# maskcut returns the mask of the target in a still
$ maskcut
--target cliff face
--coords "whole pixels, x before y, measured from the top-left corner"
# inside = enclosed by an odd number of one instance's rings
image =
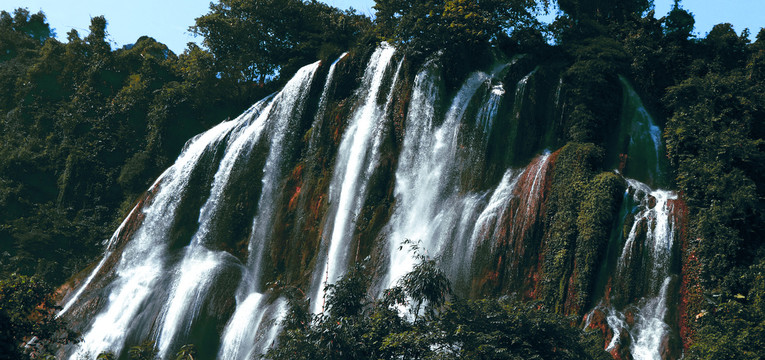
[[[673,239],[684,223],[678,219],[681,207],[675,193],[650,188],[661,184],[660,143],[649,115],[624,79],[622,117],[607,147],[589,143],[567,143],[566,88],[559,65],[522,57],[499,62],[492,68],[470,74],[459,89],[446,90],[438,63],[412,64],[385,43],[370,53],[345,54],[332,64],[316,63],[303,67],[280,92],[253,105],[247,112],[190,140],[177,162],[160,177],[109,242],[103,260],[68,293],[63,312],[84,333],[84,343],[61,352],[94,355],[107,350],[118,353],[146,339],[155,340],[163,358],[172,355],[182,344],[197,343],[203,358],[244,358],[264,351],[275,339],[287,302],[270,284],[277,282],[299,287],[309,294],[314,312],[322,311],[324,284],[336,281],[354,263],[369,257],[375,275],[370,294],[379,294],[413,268],[416,258],[401,245],[407,240],[417,243],[422,253],[438,260],[460,296],[508,296],[538,300],[559,313],[581,317],[585,326],[602,329],[609,337],[604,347],[620,358],[678,358],[678,311],[672,307],[679,285],[679,242]]]

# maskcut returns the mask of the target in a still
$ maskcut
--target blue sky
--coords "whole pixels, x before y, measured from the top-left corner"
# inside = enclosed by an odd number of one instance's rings
[[[142,35],[148,35],[167,45],[176,53],[181,53],[189,41],[202,41],[186,31],[194,23],[194,19],[208,11],[210,0],[16,0],[0,0],[0,10],[10,11],[19,7],[27,7],[31,12],[43,11],[60,39],[65,39],[68,31],[74,27],[82,35],[86,34],[92,16],[104,15],[108,22],[107,32],[114,48],[133,43]],[[732,23],[739,34],[745,28],[749,28],[753,38],[765,24],[765,0],[735,0],[722,2],[709,0],[682,0],[681,6],[694,14],[696,21],[696,34],[704,37],[715,24],[726,22]],[[368,16],[373,14],[373,0],[325,0],[328,4],[341,8],[353,7]],[[655,0],[656,17],[660,17],[668,13],[673,0]]]

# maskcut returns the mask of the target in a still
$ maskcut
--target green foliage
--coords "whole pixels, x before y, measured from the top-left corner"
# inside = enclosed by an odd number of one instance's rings
[[[542,310],[535,304],[492,299],[445,302],[438,306],[439,311],[428,311],[424,317],[408,317],[398,307],[406,304],[407,295],[414,303],[422,302],[423,298],[411,298],[413,296],[426,296],[425,285],[439,282],[443,274],[421,255],[420,262],[401,284],[418,281],[423,283],[410,288],[419,290],[411,292],[401,285],[385,291],[380,299],[374,302],[368,302],[359,310],[360,301],[335,301],[332,297],[366,293],[358,285],[367,281],[360,267],[346,275],[326,300],[335,307],[330,312],[313,316],[311,322],[303,322],[303,309],[290,311],[285,319],[285,330],[276,346],[264,356],[268,359],[332,359],[336,358],[359,359],[496,359],[558,358],[569,359],[603,358],[608,355],[599,346],[604,340],[590,341],[592,334],[585,334],[569,326],[570,319],[565,319]],[[307,308],[307,302],[290,302],[294,306]],[[345,311],[337,308],[347,303],[351,307]],[[449,287],[448,280],[443,286]],[[297,313],[297,319],[292,318]]]
[[[710,64],[710,67],[715,71],[725,71],[742,67],[746,59],[749,32],[746,30],[739,35],[736,33],[731,24],[727,23],[723,23],[714,26],[707,36],[703,41]]]
[[[376,32],[379,38],[395,42],[417,64],[427,57],[436,54],[442,59],[447,86],[454,87],[458,85],[469,70],[486,66],[491,58],[490,49],[493,40],[500,38],[507,44],[508,40],[507,32],[518,35],[512,39],[520,44],[529,42],[537,44],[540,42],[528,41],[527,37],[538,33],[540,25],[534,16],[538,7],[547,6],[549,1],[523,0],[498,0],[482,1],[460,0],[438,0],[418,2],[399,0],[377,0],[374,7],[376,11]]]
[[[690,348],[690,357],[696,359],[756,359],[765,357],[765,304],[763,300],[765,292],[765,263],[761,262],[758,266],[753,266],[746,277],[751,283],[751,288],[748,294],[736,294],[732,296],[727,296],[711,313],[707,313],[697,320],[698,331]]]
[[[664,134],[669,160],[677,168],[676,181],[688,205],[690,238],[688,253],[697,255],[700,266],[700,278],[688,280],[700,283],[704,293],[710,301],[705,304],[692,304],[697,308],[704,308],[691,325],[695,332],[690,342],[690,357],[702,359],[727,358],[762,358],[763,321],[762,300],[764,290],[762,282],[762,258],[765,253],[765,247],[760,235],[765,229],[763,214],[763,144],[765,105],[765,95],[759,70],[762,54],[758,42],[750,46],[747,31],[738,36],[729,24],[718,24],[707,36],[692,47],[698,55],[681,81],[667,89],[663,101],[670,114]]]
[[[311,315],[308,311],[309,303],[302,292],[290,292],[290,309],[284,321],[284,331],[279,337],[279,346],[269,350],[265,357],[269,359],[326,359],[339,358],[358,359],[365,358],[368,350],[361,341],[362,333],[360,324],[367,321],[368,302],[366,293],[369,282],[369,276],[365,274],[363,265],[358,265],[335,284],[326,286],[327,297],[318,301],[326,301],[326,313]]]
[[[42,45],[48,39],[56,35],[50,28],[49,24],[47,24],[45,15],[41,12],[32,15],[26,8],[17,8],[14,12],[12,17],[10,13],[4,11],[0,11],[0,31],[5,32],[14,32],[25,37],[28,37],[39,45]],[[3,57],[10,55],[12,57],[14,52],[11,47],[6,47],[13,44],[3,43]]]
[[[700,251],[705,259],[703,277],[713,289],[725,282],[739,292],[740,281],[734,276],[725,280],[725,275],[738,266],[748,266],[752,259],[752,250],[758,246],[763,223],[761,212],[761,189],[757,189],[763,177],[762,125],[761,117],[765,108],[761,93],[744,76],[736,74],[725,76],[710,74],[703,77],[693,77],[669,89],[665,100],[675,114],[668,121],[665,135],[669,159],[678,169],[677,181],[695,217],[692,228],[694,236],[701,238]]]
[[[134,204],[135,200],[173,160],[189,138],[221,120],[239,113],[257,98],[273,90],[241,86],[218,73],[212,54],[194,45],[178,56],[150,37],[140,37],[135,44],[112,51],[108,42],[107,21],[102,17],[92,17],[89,35],[83,38],[74,30],[68,34],[69,43],[61,43],[38,29],[47,29],[42,13],[32,15],[20,8],[14,17],[3,11],[0,19],[0,93],[0,191],[0,273],[36,274],[53,284],[59,284],[86,267],[100,252],[102,243]]]
[[[11,359],[21,359],[26,356],[41,357],[54,351],[55,346],[75,342],[76,334],[67,329],[66,324],[63,320],[56,318],[55,314],[60,309],[55,304],[50,286],[36,278],[16,274],[12,274],[6,278],[0,279],[0,330],[0,352]],[[36,340],[30,348],[24,349],[25,343],[35,336]]]
[[[572,273],[577,253],[578,227],[580,223],[587,226],[589,222],[596,222],[598,218],[580,218],[580,207],[590,187],[590,182],[603,162],[603,149],[593,144],[567,143],[556,155],[548,204],[547,215],[551,222],[543,252],[544,259],[540,299],[556,312],[562,313],[567,312],[564,306],[567,299],[569,279]],[[588,253],[586,244],[580,246],[582,257]],[[591,240],[592,234],[584,233],[581,239],[585,241]],[[606,193],[610,193],[613,184],[608,184]],[[600,181],[609,182],[608,177]],[[584,309],[574,309],[576,313]]]
[[[619,71],[620,75],[627,77],[637,88],[643,101],[660,124],[663,120],[659,115],[659,100],[663,96],[665,88],[672,85],[684,76],[693,54],[690,32],[693,28],[692,24],[693,18],[682,9],[671,10],[667,17],[656,19],[652,13],[642,18],[622,24],[611,26],[623,48],[628,59],[623,69]],[[673,23],[673,16],[679,16],[677,12],[690,16],[691,24],[687,34],[685,28],[677,28],[685,25]]]
[[[610,233],[626,187],[626,183],[622,177],[612,172],[606,172],[598,175],[591,180],[584,194],[584,198],[580,206],[576,224],[578,232],[578,236],[576,241],[575,258],[576,267],[575,292],[577,297],[576,304],[577,308],[582,310],[588,308],[598,268],[606,256]]]
[[[621,94],[617,80],[617,75],[625,60],[621,44],[613,38],[599,36],[585,39],[570,46],[570,52],[575,61],[564,73],[564,83],[567,84],[566,91],[566,98],[567,106],[572,109],[567,118],[568,140],[576,142],[593,142],[602,146],[607,138],[618,126],[615,120],[619,119],[618,113]]]
[[[630,0],[618,1],[596,0],[558,0],[558,5],[562,11],[576,20],[580,20],[597,19],[603,21],[611,20],[620,21],[635,17],[639,17],[652,6],[652,0]]]
[[[443,272],[438,266],[435,259],[429,259],[424,255],[419,252],[419,244],[412,244],[411,249],[418,262],[411,271],[402,277],[399,282],[399,286],[407,296],[413,300],[413,306],[411,310],[416,320],[419,316],[423,303],[427,304],[426,309],[431,316],[433,310],[441,308],[451,293],[451,285]],[[408,239],[403,244],[411,243]]]
[[[364,273],[365,268],[360,264],[355,266],[341,279],[337,283],[325,285],[326,298],[326,310],[331,316],[338,317],[347,317],[358,316],[367,305],[369,301],[366,292],[371,280],[369,276]]]
[[[695,20],[692,13],[691,13],[679,7],[679,0],[675,0],[674,6],[667,16],[665,21],[666,25],[665,33],[669,36],[681,40],[685,40],[692,36],[692,32],[694,28]]]
[[[482,299],[484,300],[458,301],[447,307],[445,311],[435,322],[443,338],[438,339],[446,344],[452,353],[450,358],[469,359],[579,359],[602,358],[607,355],[601,348],[590,349],[584,345],[585,334],[579,332],[570,326],[566,319],[540,309],[539,304],[529,303],[522,303],[505,300]]]
[[[196,346],[192,344],[184,344],[176,354],[175,360],[194,360],[197,355],[197,353]]]
[[[286,80],[301,66],[316,59],[322,55],[328,58],[350,47],[369,23],[368,19],[351,11],[343,11],[316,1],[288,0],[223,0],[218,3],[211,3],[209,13],[196,19],[196,25],[190,28],[195,34],[203,36],[205,45],[215,57],[217,67],[225,75],[240,81],[263,84],[277,76],[282,76]]]
[[[102,352],[95,358],[98,360],[116,360],[116,357],[113,352]]]
[[[155,346],[154,341],[146,341],[140,345],[135,346],[131,347],[128,351],[129,358],[132,360],[153,360],[157,359],[158,350]]]

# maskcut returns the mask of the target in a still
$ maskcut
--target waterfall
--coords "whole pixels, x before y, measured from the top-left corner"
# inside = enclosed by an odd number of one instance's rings
[[[503,94],[492,82],[493,78],[509,65],[501,64],[493,69],[491,74],[476,72],[470,75],[453,98],[440,126],[436,126],[434,104],[438,102],[440,81],[432,65],[428,65],[416,76],[409,110],[406,120],[406,132],[396,174],[396,184],[395,188],[396,206],[388,227],[389,268],[382,283],[386,287],[392,287],[404,275],[412,270],[416,261],[414,254],[401,248],[401,244],[407,240],[419,245],[419,251],[429,256],[452,255],[444,260],[454,272],[466,266],[465,254],[458,251],[470,247],[468,239],[483,202],[484,194],[460,194],[458,181],[460,166],[457,160],[461,124],[476,93],[481,86],[488,86],[490,95],[481,104],[474,123],[487,135],[496,114],[496,110]]]
[[[515,95],[514,107],[513,112],[516,120],[520,120],[522,115],[522,111],[526,100],[526,95],[528,83],[536,71],[536,69],[525,76],[517,83],[515,92],[514,97]]]
[[[217,280],[223,268],[235,265],[238,261],[226,252],[207,249],[211,228],[221,205],[221,197],[235,166],[248,157],[264,130],[271,126],[271,154],[267,162],[263,181],[272,181],[264,186],[260,197],[271,203],[274,180],[280,176],[274,168],[279,161],[282,141],[289,123],[300,117],[294,113],[306,96],[313,74],[318,66],[318,62],[302,68],[276,97],[269,97],[257,103],[235,120],[224,123],[191,141],[176,163],[162,175],[155,185],[159,187],[151,205],[146,209],[144,222],[123,254],[116,272],[118,277],[114,284],[105,311],[96,317],[90,331],[85,336],[79,354],[95,355],[103,351],[119,353],[131,326],[140,312],[147,312],[142,318],[150,319],[151,308],[161,307],[156,334],[160,357],[167,357],[176,342],[187,334],[209,294],[209,289]],[[228,136],[229,141],[214,177],[209,196],[199,212],[199,227],[185,250],[181,261],[169,269],[165,252],[172,218],[192,171],[205,152],[210,152]],[[72,303],[99,271],[111,252],[109,245],[105,256],[68,305]],[[161,277],[168,281],[169,295],[165,300],[161,291],[154,291]],[[113,239],[121,232],[122,226],[114,234]],[[160,275],[169,272],[170,277]]]
[[[252,273],[249,277],[252,282],[243,286],[246,292],[257,291],[260,278],[262,253],[268,237],[268,232],[272,224],[272,218],[278,183],[281,177],[281,163],[283,156],[285,137],[290,129],[302,116],[303,105],[319,62],[300,69],[279,95],[276,110],[268,117],[273,119],[274,128],[271,134],[271,141],[265,167],[263,172],[261,196],[258,202],[258,212],[253,222],[249,246],[248,268]]]
[[[498,231],[502,224],[500,220],[510,206],[510,200],[513,195],[514,190],[518,181],[518,175],[511,169],[506,171],[500,183],[492,194],[486,207],[480,214],[475,224],[471,238],[471,245],[469,253],[471,254],[475,252],[475,247],[491,236],[487,235]]]
[[[500,103],[505,93],[504,85],[500,82],[492,86],[488,95],[488,98],[481,107],[476,118],[476,126],[484,131],[484,141],[487,140],[491,131],[493,124],[498,112]]]
[[[231,121],[222,123],[190,141],[174,164],[163,173],[151,188],[159,187],[150,205],[143,210],[145,217],[143,223],[123,253],[116,270],[116,278],[110,286],[111,290],[104,311],[96,316],[90,328],[84,335],[78,352],[93,357],[104,351],[121,351],[128,333],[141,312],[146,310],[147,302],[153,301],[151,297],[166,267],[165,251],[167,235],[171,224],[167,219],[172,217],[180,203],[181,195],[187,186],[190,175],[205,153],[212,150],[236,126],[236,122]],[[72,358],[77,358],[77,353]]]
[[[314,74],[319,65],[319,61],[300,69],[274,100],[275,108],[269,115],[269,123],[273,124],[269,152],[263,172],[261,195],[258,204],[258,211],[253,222],[249,246],[249,256],[246,271],[238,290],[237,298],[238,306],[224,332],[223,342],[219,354],[221,358],[239,359],[255,350],[255,341],[261,321],[252,319],[262,319],[264,315],[263,295],[259,285],[261,278],[261,261],[272,223],[272,216],[281,173],[281,166],[286,138],[291,132],[290,128],[301,118],[305,99],[310,88]]]
[[[365,64],[345,52],[326,68],[316,62],[300,68],[279,92],[260,100],[233,121],[226,121],[190,140],[174,164],[161,175],[146,195],[105,244],[104,256],[66,301],[59,317],[91,316],[83,325],[83,342],[68,350],[71,359],[110,351],[125,358],[125,348],[154,339],[161,359],[169,359],[182,344],[195,343],[202,358],[246,359],[259,357],[275,343],[289,304],[280,287],[267,285],[272,279],[306,291],[312,314],[324,312],[325,285],[336,282],[354,262],[353,251],[370,253],[376,267],[370,294],[381,294],[414,268],[418,259],[402,242],[417,243],[420,254],[436,260],[460,296],[491,293],[529,299],[537,298],[549,221],[557,210],[546,201],[557,194],[551,185],[556,156],[543,148],[555,143],[564,101],[562,79],[548,69],[517,61],[467,75],[460,87],[448,91],[435,59],[414,70],[385,42],[375,49]],[[625,136],[630,164],[623,173],[631,177],[614,232],[591,299],[597,304],[586,320],[589,326],[595,312],[613,335],[604,347],[617,354],[630,352],[633,359],[657,359],[663,356],[667,337],[673,331],[671,299],[676,283],[673,205],[677,196],[669,191],[652,189],[661,172],[657,161],[640,161],[660,157],[660,132],[625,79]],[[349,82],[335,72],[356,77],[359,88],[336,90]],[[300,250],[281,251],[285,243]]]
[[[626,151],[620,143],[618,151],[623,153],[627,157],[621,160],[625,163],[620,165],[620,169],[626,167],[623,171],[626,177],[634,178],[652,185],[661,185],[662,171],[664,159],[663,154],[663,147],[661,139],[661,130],[654,122],[653,118],[648,112],[639,96],[626,79],[620,75],[620,80],[624,94],[622,113],[620,137],[622,142],[626,142]]]
[[[130,212],[128,215],[118,227],[107,243],[104,255],[96,266],[91,272],[85,281],[81,284],[80,284],[78,289],[69,299],[62,308],[56,315],[57,318],[63,315],[77,302],[84,291],[85,291],[96,276],[101,270],[107,261],[113,254],[115,244],[130,218],[135,214],[139,207],[137,204]]]
[[[412,110],[407,117],[407,134],[396,174],[396,185],[395,194],[398,202],[390,223],[389,250],[390,264],[385,283],[387,288],[393,286],[405,274],[412,270],[416,260],[411,252],[399,250],[401,245],[405,240],[420,242],[421,250],[432,256],[440,252],[445,228],[454,223],[457,207],[463,204],[455,197],[456,186],[453,182],[455,168],[453,164],[456,152],[459,126],[468,104],[479,87],[489,78],[485,73],[478,72],[471,75],[455,96],[443,122],[440,127],[435,127],[432,110],[414,100],[431,101],[427,98],[436,96],[434,79],[426,73],[417,74],[421,81],[415,84]]]
[[[544,177],[550,155],[546,152],[533,162],[522,174],[508,170],[504,175],[499,185],[492,195],[487,206],[478,218],[472,236],[473,250],[477,244],[492,238],[501,231],[503,227],[511,226],[509,238],[519,238],[523,229],[529,228],[529,222],[536,218],[538,212],[537,208],[540,204],[540,192],[543,185]],[[516,186],[521,178],[528,178],[522,188],[523,193],[519,193]],[[522,197],[522,202],[515,204],[516,208],[512,209],[511,198],[517,196]],[[506,214],[510,210],[514,211],[514,215],[507,224],[501,220],[505,220]],[[514,234],[516,228],[519,234]]]
[[[631,218],[632,224],[617,260],[615,272],[610,280],[606,296],[594,311],[604,311],[607,322],[614,334],[605,350],[614,352],[621,345],[628,345],[633,359],[640,360],[657,360],[662,358],[664,342],[670,331],[670,326],[666,318],[668,310],[668,294],[674,275],[671,269],[674,240],[675,226],[672,214],[672,201],[678,197],[672,192],[661,190],[652,190],[647,185],[632,179],[628,179],[628,188],[625,194],[627,207],[635,209],[626,214],[626,218]]]
[[[228,182],[235,163],[243,157],[248,156],[253,144],[258,141],[273,103],[270,96],[254,105],[234,122],[240,124],[226,148],[224,155],[215,174],[209,196],[199,212],[199,226],[190,243],[181,262],[174,269],[170,295],[163,308],[156,340],[161,358],[166,357],[172,346],[182,331],[187,332],[199,313],[209,289],[218,278],[221,268],[228,263],[234,263],[229,254],[222,251],[211,251],[207,247],[211,225],[220,207],[223,190]],[[254,118],[253,122],[246,124]]]
[[[382,130],[382,126],[385,109],[380,108],[377,102],[386,70],[396,49],[384,42],[373,54],[366,69],[358,97],[363,101],[352,116],[341,142],[329,193],[329,198],[334,214],[330,213],[334,218],[328,225],[326,233],[329,233],[328,251],[321,270],[313,285],[313,313],[323,312],[324,284],[336,281],[343,273],[348,262],[347,253],[348,243],[352,230],[352,225],[361,209],[368,179],[367,169],[374,168],[379,144],[376,138]]]
[[[318,146],[317,142],[319,137],[318,136],[322,123],[322,121],[328,105],[329,92],[333,82],[335,70],[338,63],[349,54],[345,52],[338,57],[330,66],[322,92],[314,121],[311,127],[311,136],[309,142],[309,148],[314,149]]]
[[[227,325],[222,337],[222,345],[216,358],[223,359],[248,359],[252,358],[260,353],[264,353],[273,343],[280,328],[279,323],[286,312],[286,300],[279,298],[274,303],[269,303],[268,295],[256,292],[252,292],[238,305],[236,311]]]

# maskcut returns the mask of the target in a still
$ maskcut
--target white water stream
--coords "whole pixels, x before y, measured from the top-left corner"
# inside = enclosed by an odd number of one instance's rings
[[[382,119],[385,115],[385,109],[378,104],[377,100],[382,87],[385,72],[396,50],[391,46],[384,43],[373,53],[363,78],[359,98],[364,100],[352,116],[341,142],[329,193],[329,200],[334,209],[334,218],[326,232],[330,236],[328,244],[328,252],[318,279],[313,280],[313,313],[323,312],[324,283],[333,283],[344,273],[348,260],[349,239],[352,233],[353,223],[361,209],[368,180],[368,169],[374,169],[380,142],[376,139],[382,130]]]

